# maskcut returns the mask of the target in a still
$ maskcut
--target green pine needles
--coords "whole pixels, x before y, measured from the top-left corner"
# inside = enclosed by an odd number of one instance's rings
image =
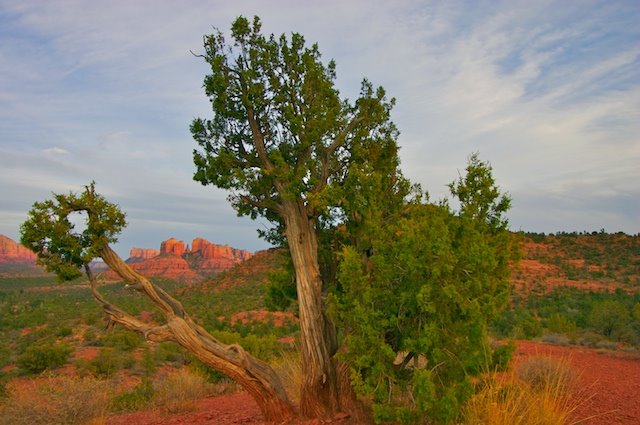
[[[507,231],[503,214],[508,206],[508,197],[501,196],[492,179],[490,166],[472,155],[465,175],[452,188],[453,194],[467,193],[457,214],[445,204],[411,202],[391,217],[378,221],[378,215],[372,216],[368,228],[374,228],[365,252],[352,245],[343,247],[338,274],[339,288],[331,294],[333,313],[343,329],[343,352],[339,355],[352,365],[352,382],[359,395],[371,400],[376,421],[396,421],[409,424],[428,422],[448,423],[457,417],[464,403],[474,392],[473,377],[502,361],[498,355],[494,357],[487,335],[487,324],[507,303],[509,291],[509,262],[515,258],[516,248],[512,235]]]

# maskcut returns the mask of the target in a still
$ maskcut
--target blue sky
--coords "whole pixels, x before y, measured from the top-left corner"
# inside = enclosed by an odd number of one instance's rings
[[[512,195],[513,207],[509,214],[512,229],[543,232],[597,230],[640,233],[640,2],[636,1],[342,1],[168,1],[0,0],[0,233],[18,240],[19,226],[33,202],[48,198],[52,192],[67,192],[95,180],[99,191],[127,212],[129,223],[116,249],[125,257],[132,246],[154,248],[171,236],[188,242],[196,236],[254,251],[268,246],[256,237],[256,229],[269,225],[265,220],[238,219],[226,200],[226,192],[193,182],[191,119],[212,114],[201,87],[208,66],[189,51],[202,52],[202,36],[217,28],[226,33],[234,17],[260,15],[265,33],[300,32],[308,42],[318,42],[324,58],[337,60],[337,85],[343,95],[354,99],[364,76],[398,99],[393,118],[399,128],[403,173],[438,199],[446,195],[446,185],[457,177],[470,153],[478,151],[482,159],[491,161],[498,184]]]

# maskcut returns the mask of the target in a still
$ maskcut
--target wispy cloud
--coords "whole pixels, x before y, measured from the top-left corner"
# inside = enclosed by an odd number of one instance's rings
[[[17,237],[17,217],[36,200],[49,196],[51,190],[66,191],[96,179],[99,188],[129,211],[132,224],[121,240],[123,244],[174,236],[187,239],[202,229],[201,235],[215,240],[219,235],[233,245],[233,234],[243,235],[235,245],[252,249],[266,246],[255,238],[251,223],[238,220],[226,201],[226,193],[193,183],[192,142],[187,126],[194,117],[212,114],[201,87],[208,66],[189,52],[201,50],[202,36],[217,27],[225,32],[236,15],[261,15],[266,32],[301,32],[309,42],[318,42],[325,59],[336,59],[340,92],[353,99],[363,76],[382,86],[399,101],[393,116],[401,131],[403,170],[412,179],[421,183],[437,198],[445,195],[445,184],[454,179],[469,153],[476,150],[493,164],[498,182],[515,197],[511,223],[517,228],[550,231],[577,224],[587,229],[638,232],[637,202],[640,158],[640,4],[631,1],[447,2],[404,0],[396,2],[330,1],[313,4],[284,1],[212,2],[195,0],[180,3],[145,1],[86,2],[79,0],[48,2],[0,2],[0,187],[4,198],[12,198],[10,219],[0,221],[0,232]],[[246,232],[235,228],[240,222]]]
[[[65,149],[58,147],[53,147],[45,149],[42,151],[46,154],[57,155],[64,155],[69,154],[69,151]]]

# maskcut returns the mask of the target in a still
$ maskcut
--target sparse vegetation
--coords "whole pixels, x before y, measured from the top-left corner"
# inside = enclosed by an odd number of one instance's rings
[[[88,290],[79,282],[68,288],[58,286],[51,277],[36,278],[2,278],[2,294],[0,298],[0,351],[0,363],[4,366],[16,362],[18,356],[14,352],[24,353],[28,347],[40,344],[65,344],[71,347],[96,346],[100,349],[126,356],[140,350],[129,332],[117,329],[104,333],[100,310],[95,305]],[[563,287],[541,294],[515,294],[513,301],[517,308],[503,314],[493,326],[504,330],[503,335],[540,337],[547,342],[560,345],[579,344],[595,348],[618,349],[620,342],[613,336],[608,337],[596,327],[594,309],[614,305],[619,309],[622,304],[628,309],[628,315],[622,314],[628,328],[638,335],[639,325],[640,298],[636,293],[614,292],[586,292],[576,288]],[[266,279],[244,282],[250,270],[263,269],[260,264],[244,270],[240,268],[218,276],[203,287],[204,294],[192,287],[182,292],[181,286],[166,282],[160,283],[181,292],[196,318],[207,317],[201,323],[227,341],[260,345],[263,339],[244,338],[255,330],[267,337],[263,353],[282,378],[291,399],[297,400],[301,374],[296,352],[274,341],[274,336],[295,335],[296,328],[278,329],[255,326],[235,327],[227,320],[218,320],[218,316],[230,317],[244,310],[243,298],[251,297],[250,306],[258,310],[266,308]],[[157,406],[156,387],[163,378],[157,377],[154,368],[145,367],[143,359],[135,361],[129,356],[129,374],[144,378],[136,387],[111,395],[108,408],[113,412],[136,410]],[[207,369],[191,359],[182,348],[170,342],[153,345],[144,355],[154,364],[178,368],[187,367],[200,376]],[[102,289],[110,299],[121,301],[134,311],[140,312],[148,308],[143,298],[130,296],[128,292],[116,286],[109,286]],[[9,371],[0,381],[0,387],[5,386],[5,403],[11,403],[12,378],[18,371]],[[96,374],[88,368],[90,360],[74,362],[81,372],[86,372],[83,379],[96,381]],[[499,388],[494,393],[516,397],[527,400],[522,390]],[[219,373],[206,378],[207,382],[218,383],[223,389],[231,385]],[[113,385],[112,378],[103,377],[99,380],[110,389]],[[280,261],[267,260],[265,269],[273,269]],[[484,382],[481,397],[492,395]],[[77,317],[68,313],[69,301],[73,304]],[[205,296],[206,291],[216,290],[215,298]],[[517,378],[513,377],[520,386],[523,380]],[[494,352],[494,359],[498,361],[499,353]]]
[[[55,345],[34,345],[27,347],[25,351],[17,358],[17,363],[20,368],[29,373],[40,373],[44,371],[57,368],[65,364],[72,350],[71,346],[60,344]]]
[[[0,402],[0,425],[48,425],[53,424],[68,425],[85,424],[92,420],[103,418],[107,411],[111,389],[107,382],[88,377],[44,376],[30,382],[9,383],[7,397]]]

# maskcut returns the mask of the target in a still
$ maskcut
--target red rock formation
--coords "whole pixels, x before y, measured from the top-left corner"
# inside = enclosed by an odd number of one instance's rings
[[[161,243],[160,255],[169,255],[182,256],[185,252],[185,246],[183,241],[177,240],[174,238],[170,238],[170,239]]]
[[[191,250],[189,254],[189,258],[193,263],[195,268],[203,273],[208,274],[228,269],[240,262],[252,257],[252,253],[246,250],[234,249],[227,245],[218,245],[210,242],[202,238],[197,238],[192,241]]]
[[[144,260],[153,258],[159,255],[160,251],[155,249],[137,248],[133,247],[130,251],[129,260],[134,259]]]
[[[137,262],[129,262],[129,266],[141,274],[147,277],[161,277],[191,283],[199,281],[203,279],[201,275],[192,269],[186,260],[178,256],[169,254],[170,255],[161,255],[148,259]],[[109,271],[104,274],[105,279],[116,280],[120,278],[113,271]]]
[[[35,264],[36,255],[31,251],[22,245],[3,235],[0,235],[0,263],[28,263]]]
[[[162,277],[189,282],[201,281],[205,276],[225,270],[252,256],[251,252],[232,248],[226,245],[218,245],[201,238],[194,239],[190,248],[186,247],[183,241],[171,238],[161,243],[160,251],[154,249],[132,248],[127,263],[140,273],[148,277]],[[104,276],[109,279],[118,279],[117,274],[108,271]]]

